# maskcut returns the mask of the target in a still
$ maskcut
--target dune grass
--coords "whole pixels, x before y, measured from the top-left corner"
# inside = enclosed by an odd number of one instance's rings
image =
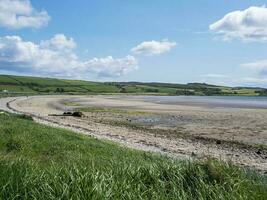
[[[125,148],[110,142],[95,139],[65,130],[37,124],[28,117],[8,114],[0,114],[0,199],[125,199],[265,199],[267,195],[267,177],[248,170],[237,168],[228,163],[223,163],[211,160],[203,161],[181,161],[171,159],[161,156]]]

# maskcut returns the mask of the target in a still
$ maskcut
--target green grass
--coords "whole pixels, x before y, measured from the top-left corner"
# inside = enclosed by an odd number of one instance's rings
[[[17,81],[13,79],[8,76],[2,75],[0,75],[0,83],[3,84],[19,84],[19,82],[17,82]]]
[[[80,106],[82,105],[77,102],[65,101],[64,104],[66,106]]]
[[[200,83],[179,84],[161,83],[153,83],[131,82],[97,82],[77,80],[70,80],[50,78],[32,77],[20,76],[4,75],[0,75],[0,91],[7,90],[11,93],[17,92],[18,93],[28,93],[30,92],[36,94],[98,94],[115,94],[122,93],[131,94],[154,95],[201,95],[199,96],[208,95],[249,96],[267,96],[267,90],[262,88],[234,88],[222,86],[217,86]]]
[[[76,111],[85,112],[103,113],[108,113],[121,114],[125,114],[142,115],[151,115],[151,113],[140,111],[131,110],[127,109],[110,108],[98,107],[83,107],[75,109]],[[74,102],[67,102],[68,105],[77,106],[79,106],[80,105]]]
[[[24,93],[29,92],[34,92],[33,90],[29,88],[24,86],[10,85],[0,85],[0,91],[6,90],[16,92],[26,92]]]
[[[16,81],[22,84],[28,85],[32,83],[36,85],[55,86],[64,86],[69,85],[69,84],[62,80],[53,78],[46,78],[34,77],[18,76],[9,76],[7,77],[11,78]]]
[[[240,169],[229,164],[210,160],[204,161],[180,161],[144,152],[127,149],[110,142],[95,139],[68,131],[37,124],[27,117],[8,114],[0,114],[0,199],[117,199],[264,199],[267,195],[267,177],[244,169]]]

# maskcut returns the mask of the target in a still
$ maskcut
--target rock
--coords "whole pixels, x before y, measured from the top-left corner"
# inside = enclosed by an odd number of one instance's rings
[[[197,156],[196,153],[192,152],[191,155],[192,157],[196,157]]]
[[[258,155],[261,155],[262,153],[260,148],[259,151],[258,149],[255,153]]]
[[[221,144],[222,143],[221,140],[217,140],[216,143],[217,144]]]
[[[81,112],[76,112],[78,111],[74,112],[73,111],[72,116],[77,117],[82,117],[83,115],[83,113]]]
[[[72,112],[71,112],[67,111],[69,112],[64,112],[63,115],[72,115]]]

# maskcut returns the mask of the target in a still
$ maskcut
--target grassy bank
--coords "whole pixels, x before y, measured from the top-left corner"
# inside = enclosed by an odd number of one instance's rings
[[[110,142],[102,141],[61,129],[53,128],[37,124],[26,117],[0,113],[0,199],[264,199],[267,195],[267,177],[253,172],[237,168],[229,164],[216,162],[210,160],[203,162],[176,161],[163,157],[120,147]]]

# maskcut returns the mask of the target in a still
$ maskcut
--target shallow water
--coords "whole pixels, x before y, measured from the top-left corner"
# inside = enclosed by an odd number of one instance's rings
[[[267,109],[267,97],[255,97],[235,96],[132,96],[131,98],[142,100],[149,102],[164,104],[183,105],[201,106],[210,107],[218,107],[245,108],[262,108]]]

